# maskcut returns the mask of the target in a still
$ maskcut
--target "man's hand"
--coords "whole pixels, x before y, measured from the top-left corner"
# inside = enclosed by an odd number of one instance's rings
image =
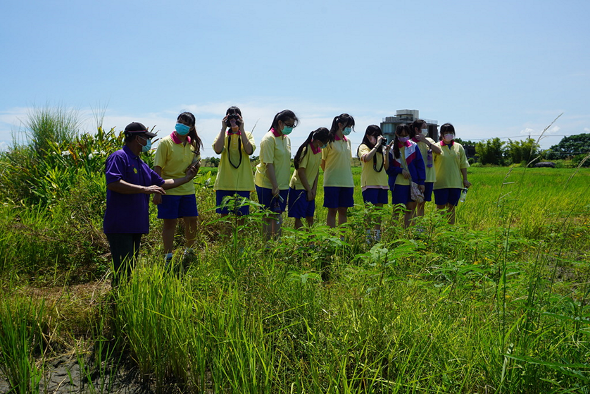
[[[150,186],[145,186],[143,189],[143,193],[146,194],[159,194],[161,195],[165,194],[165,190],[161,187],[156,185],[152,185]]]

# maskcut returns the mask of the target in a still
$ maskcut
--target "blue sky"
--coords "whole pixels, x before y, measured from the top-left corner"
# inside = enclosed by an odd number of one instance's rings
[[[1,89],[0,102],[0,147],[7,147],[14,137],[22,136],[23,122],[31,108],[57,105],[78,110],[84,122],[83,131],[92,132],[96,125],[92,113],[105,108],[104,127],[121,129],[132,121],[140,121],[165,135],[173,130],[177,114],[188,109],[196,115],[198,131],[206,146],[202,156],[214,156],[211,146],[228,105],[240,106],[248,130],[257,123],[254,133],[257,143],[268,129],[275,113],[288,107],[298,115],[300,123],[291,136],[294,151],[312,129],[330,126],[333,117],[345,111],[355,117],[357,126],[351,140],[358,145],[366,128],[401,109],[419,109],[421,117],[454,124],[460,138],[476,140],[495,137],[519,139],[529,134],[536,136],[560,114],[564,113],[540,143],[545,148],[560,141],[561,136],[590,132],[590,22],[590,1],[580,1],[350,1],[132,1],[50,1],[4,0],[0,6]]]

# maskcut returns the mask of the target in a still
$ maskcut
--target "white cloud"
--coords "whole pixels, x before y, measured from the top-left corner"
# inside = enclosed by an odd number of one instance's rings
[[[562,129],[560,127],[556,125],[557,126],[554,126],[547,131],[549,133],[556,133],[560,130]]]
[[[534,129],[528,127],[520,131],[520,134],[525,135],[538,135],[538,133],[535,133]]]
[[[585,132],[590,132],[590,128],[586,127],[584,129]]]

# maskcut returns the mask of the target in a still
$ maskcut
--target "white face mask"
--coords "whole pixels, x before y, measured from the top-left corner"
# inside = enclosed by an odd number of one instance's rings
[[[428,136],[428,129],[421,129],[421,131],[422,135],[427,136]]]

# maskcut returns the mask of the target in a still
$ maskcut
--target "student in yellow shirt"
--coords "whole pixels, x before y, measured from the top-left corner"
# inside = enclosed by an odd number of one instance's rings
[[[156,152],[154,164],[154,171],[164,179],[174,179],[180,177],[189,166],[200,167],[200,151],[203,145],[196,131],[194,114],[187,112],[183,112],[178,116],[175,131],[168,136],[161,139]],[[153,201],[158,207],[158,218],[163,219],[162,235],[164,247],[166,264],[170,262],[173,256],[174,236],[178,219],[183,217],[185,228],[185,236],[186,240],[184,256],[193,254],[193,248],[196,236],[197,222],[198,213],[197,208],[194,183],[190,182],[169,191],[164,195],[154,195]]]
[[[417,119],[412,124],[410,130],[410,137],[412,141],[416,143],[421,153],[426,173],[424,200],[423,202],[417,202],[415,210],[415,216],[424,216],[424,211],[425,203],[432,200],[432,196],[433,186],[436,179],[436,173],[433,162],[434,162],[433,155],[442,153],[441,152],[440,146],[432,139],[428,137],[428,125],[423,119]]]
[[[291,178],[288,199],[288,216],[295,218],[295,229],[303,227],[302,218],[305,218],[309,227],[314,224],[315,202],[321,157],[322,147],[326,145],[329,141],[329,131],[325,126],[311,132],[306,140],[299,148],[294,159],[295,172]]]
[[[450,224],[455,224],[455,208],[458,203],[462,189],[471,187],[471,183],[467,180],[467,169],[469,166],[464,149],[460,144],[454,141],[455,135],[455,130],[453,124],[446,123],[441,126],[440,133],[441,140],[438,144],[442,152],[434,155],[434,164],[436,172],[436,181],[433,186],[435,198],[435,202],[439,210],[446,209],[448,214],[448,220]]]
[[[274,214],[270,217],[265,219],[263,229],[267,239],[279,237],[282,221],[282,214],[286,207],[290,177],[291,144],[288,136],[297,125],[298,119],[291,110],[284,110],[276,114],[269,130],[264,136],[260,144],[260,163],[256,166],[255,183],[259,202]]]
[[[386,144],[386,140],[379,126],[370,124],[367,128],[362,141],[357,151],[357,154],[361,162],[362,169],[361,176],[361,184],[363,199],[366,204],[372,204],[381,210],[383,205],[388,203],[388,175],[386,171],[389,167],[389,152],[390,146]],[[381,218],[369,223],[370,228],[366,230],[367,234],[367,243],[376,242],[380,242],[381,238]]]
[[[254,179],[249,157],[254,152],[256,147],[251,133],[245,131],[241,111],[238,107],[232,106],[226,111],[226,115],[223,119],[220,132],[213,144],[214,151],[221,156],[214,188],[216,192],[216,212],[222,216],[227,216],[230,212],[239,216],[248,215],[250,210],[247,202],[250,198],[250,193],[255,190]],[[238,220],[238,225],[242,225],[244,220],[242,218]]]
[[[355,123],[354,118],[348,114],[344,113],[334,118],[330,131],[330,141],[325,149],[322,150],[322,162],[321,166],[324,172],[324,207],[328,208],[327,223],[329,227],[336,227],[336,216],[338,216],[338,226],[347,222],[347,212],[348,208],[354,206],[354,184],[351,167],[352,161],[351,142],[346,136],[350,134],[354,127]]]

